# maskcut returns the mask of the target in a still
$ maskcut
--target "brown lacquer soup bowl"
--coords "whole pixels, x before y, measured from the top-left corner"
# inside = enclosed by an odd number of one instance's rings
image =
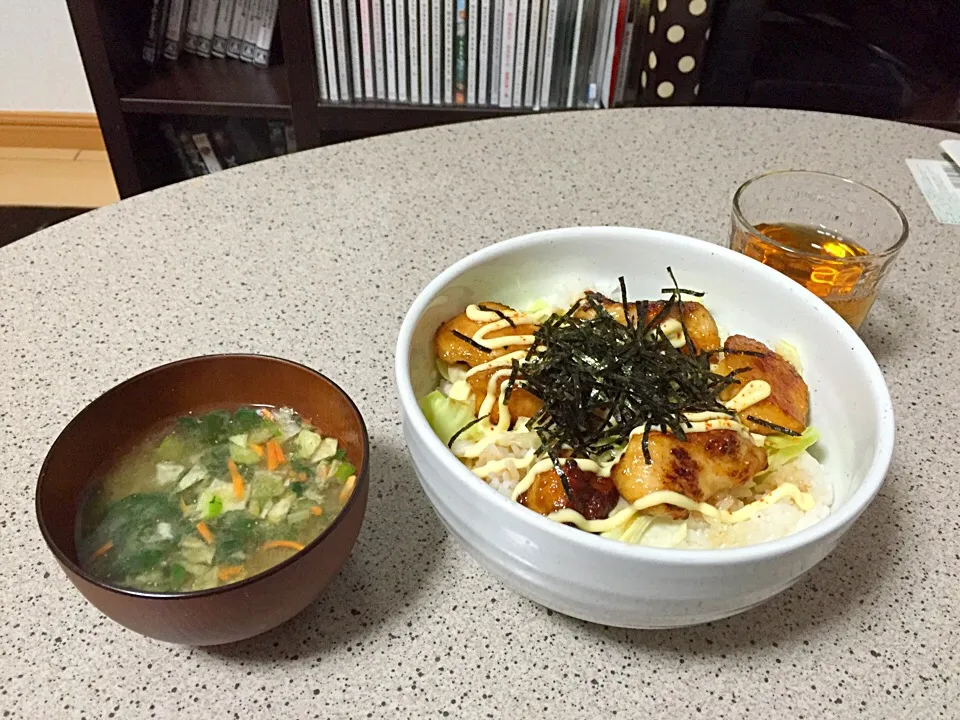
[[[64,572],[85,598],[111,619],[138,633],[163,641],[197,646],[230,643],[257,635],[288,621],[315,600],[347,561],[360,531],[368,496],[369,443],[365,424],[355,404],[335,383],[311,369],[282,359],[253,355],[214,355],[183,360],[149,370],[114,387],[85,407],[64,429],[51,448],[40,471],[36,494],[36,511],[42,535]],[[175,418],[215,408],[248,406],[291,407],[337,441],[356,468],[352,493],[327,528],[295,554],[268,569],[231,584],[187,592],[146,592],[104,582],[85,570],[78,561],[77,518],[84,501],[103,469]]]

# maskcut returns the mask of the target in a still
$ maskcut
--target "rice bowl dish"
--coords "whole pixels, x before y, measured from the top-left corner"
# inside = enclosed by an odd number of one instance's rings
[[[631,300],[621,277],[618,293],[569,287],[570,302],[555,305],[536,299],[521,311],[490,299],[470,304],[435,330],[434,347],[439,378],[436,389],[420,399],[421,409],[438,436],[475,477],[499,493],[549,519],[614,541],[651,547],[706,550],[754,545],[793,534],[828,517],[834,501],[833,481],[812,453],[820,434],[808,422],[810,400],[799,349],[779,338],[764,338],[772,347],[752,338],[720,331],[709,310],[709,294],[680,288],[669,269],[673,287],[664,289],[665,299]]]

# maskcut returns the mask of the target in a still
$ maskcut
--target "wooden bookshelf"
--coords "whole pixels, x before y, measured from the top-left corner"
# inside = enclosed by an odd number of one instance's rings
[[[235,60],[198,58],[186,55],[151,72],[140,57],[149,18],[150,0],[66,0],[121,198],[129,197],[181,179],[157,128],[163,117],[224,117],[281,119],[293,122],[299,150],[387,133],[484,118],[519,114],[529,111],[489,107],[431,106],[373,103],[323,104],[320,99],[314,52],[314,41],[309,0],[281,0],[273,51],[278,60],[268,68],[260,68]]]
[[[258,68],[249,64],[230,59],[203,59],[188,55],[158,72],[143,85],[120,97],[120,104],[122,112],[187,115],[216,115],[291,119],[291,104],[286,69],[283,65],[274,65],[267,68]]]

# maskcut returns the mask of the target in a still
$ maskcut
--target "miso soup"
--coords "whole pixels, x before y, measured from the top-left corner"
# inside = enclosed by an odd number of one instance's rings
[[[356,470],[335,438],[329,437],[290,408],[243,407],[234,411],[221,410],[183,417],[154,436],[148,438],[106,472],[82,507],[77,526],[79,563],[88,573],[106,582],[139,590],[161,592],[201,590],[237,582],[263,571],[301,551],[331,524],[348,500],[356,484]]]

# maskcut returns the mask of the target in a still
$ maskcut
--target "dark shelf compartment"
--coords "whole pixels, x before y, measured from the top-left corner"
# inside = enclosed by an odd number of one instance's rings
[[[290,95],[285,65],[278,65],[262,68],[234,59],[208,59],[186,56],[161,68],[136,90],[120,97],[120,108],[127,113],[239,116],[289,119],[291,115]]]

